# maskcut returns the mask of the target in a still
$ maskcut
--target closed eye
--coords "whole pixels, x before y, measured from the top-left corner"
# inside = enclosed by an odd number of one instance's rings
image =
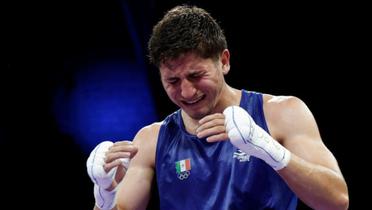
[[[180,80],[177,78],[169,78],[168,80],[167,78],[167,82],[171,84],[175,84]]]
[[[193,73],[189,75],[189,78],[193,80],[201,78],[203,75],[204,74],[199,72],[197,73]]]

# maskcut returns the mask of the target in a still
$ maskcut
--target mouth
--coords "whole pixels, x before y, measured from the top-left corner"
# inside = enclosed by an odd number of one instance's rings
[[[181,102],[186,105],[189,106],[191,106],[196,105],[206,97],[207,96],[203,95],[199,97],[191,100],[182,100]]]

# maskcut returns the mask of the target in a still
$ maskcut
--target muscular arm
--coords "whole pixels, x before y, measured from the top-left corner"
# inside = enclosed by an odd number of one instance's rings
[[[158,133],[160,125],[158,124],[154,124],[140,130],[134,139],[133,144],[138,147],[138,151],[135,157],[131,161],[130,165],[126,174],[123,180],[118,187],[119,187],[116,198],[117,210],[135,210],[146,209],[150,196],[152,180],[154,176],[155,150]]]
[[[266,102],[264,106],[265,114],[271,134],[276,139],[292,153],[289,164],[283,169],[278,171],[279,174],[302,201],[314,209],[347,209],[348,205],[348,193],[347,186],[339,168],[337,161],[333,155],[324,144],[319,133],[315,120],[312,114],[305,104],[297,98],[293,97],[275,97],[265,96]]]

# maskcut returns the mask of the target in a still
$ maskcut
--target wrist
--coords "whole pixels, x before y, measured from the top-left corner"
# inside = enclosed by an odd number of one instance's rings
[[[94,187],[94,192],[95,204],[99,209],[104,210],[111,210],[115,205],[115,197],[117,189],[117,187],[113,188],[111,191],[109,190],[104,189],[101,187],[95,184]]]
[[[263,160],[268,164],[275,170],[279,170],[287,166],[290,160],[291,153],[283,146],[273,138],[263,129],[257,125],[253,122],[253,129],[251,129],[250,142],[258,147],[257,157],[261,158]]]
[[[259,139],[259,141],[267,141],[263,144],[262,142],[259,144],[251,140],[245,140],[233,138],[230,138],[230,142],[236,147],[248,154],[256,157],[262,160],[272,167],[274,170],[278,170],[282,169],[287,166],[289,162],[291,157],[291,153],[286,148],[281,145],[275,140],[270,137],[270,139],[262,140],[264,139]]]

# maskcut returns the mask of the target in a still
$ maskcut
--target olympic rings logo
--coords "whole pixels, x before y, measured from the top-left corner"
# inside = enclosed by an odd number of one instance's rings
[[[190,174],[190,171],[184,171],[180,173],[178,173],[178,177],[180,180],[184,180],[188,178]]]

